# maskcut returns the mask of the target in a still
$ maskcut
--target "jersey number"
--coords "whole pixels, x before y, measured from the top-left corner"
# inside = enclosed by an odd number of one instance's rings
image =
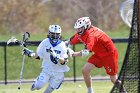
[[[51,54],[50,57],[51,61],[55,64],[59,63],[58,62]]]

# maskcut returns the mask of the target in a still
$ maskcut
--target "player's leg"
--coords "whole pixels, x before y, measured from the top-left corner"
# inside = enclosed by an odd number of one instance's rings
[[[44,92],[45,93],[52,93],[55,89],[50,86],[50,83]]]
[[[110,79],[114,85],[115,84],[121,91],[121,93],[127,93],[127,92],[121,81],[119,80],[118,79],[117,75],[113,75],[111,76],[110,74]]]
[[[123,93],[127,93],[120,80],[118,80],[118,75],[117,77],[118,69],[118,52],[115,50],[113,53],[112,51],[110,55],[107,56],[109,57],[105,57],[102,59],[104,67],[106,71],[106,72],[110,77],[110,79],[112,83],[117,85],[117,87],[121,88],[122,92]]]
[[[84,66],[82,70],[82,72],[84,79],[85,82],[87,87],[88,93],[94,93],[92,87],[92,80],[90,74],[91,70],[96,67],[95,66],[95,65],[92,64],[87,62]]]
[[[117,51],[113,51],[115,52],[111,52],[109,55],[102,58],[103,64],[107,74],[110,76],[110,79],[113,84],[115,83],[118,77],[117,75],[118,71],[118,55]]]
[[[56,89],[58,89],[61,85],[64,79],[64,73],[62,72],[51,72],[51,77],[49,81],[49,85],[48,86],[44,92],[45,93],[50,93]]]
[[[92,84],[92,80],[90,74],[91,70],[92,70],[96,67],[100,68],[101,66],[102,68],[102,65],[98,57],[97,55],[96,57],[96,54],[92,55],[88,60],[88,61],[84,66],[82,70],[82,75],[83,73],[84,80],[86,84],[88,92],[86,93],[95,93],[93,91]]]
[[[50,76],[42,71],[33,84],[32,83],[31,89],[32,91],[37,89],[38,90],[42,88],[48,81],[50,77]]]
[[[120,80],[118,80],[118,77],[117,74],[114,73],[113,75],[113,72],[115,72],[115,71],[113,71],[112,69],[114,69],[114,68],[112,68],[111,67],[105,70],[107,71],[107,73],[110,75],[110,79],[112,83],[115,84],[121,90],[121,93],[127,93],[127,91],[126,91],[125,87],[122,85],[122,82]],[[112,70],[113,72],[111,72]],[[114,66],[115,67],[115,66]],[[109,72],[110,71],[110,72]]]

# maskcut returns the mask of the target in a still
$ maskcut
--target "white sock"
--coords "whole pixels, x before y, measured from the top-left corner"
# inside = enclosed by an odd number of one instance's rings
[[[94,93],[93,88],[91,87],[86,88],[88,89],[88,92],[86,93]]]

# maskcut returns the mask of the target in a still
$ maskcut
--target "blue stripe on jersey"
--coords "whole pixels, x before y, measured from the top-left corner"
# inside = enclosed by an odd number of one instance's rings
[[[63,82],[63,79],[62,81],[56,89],[59,89]]]

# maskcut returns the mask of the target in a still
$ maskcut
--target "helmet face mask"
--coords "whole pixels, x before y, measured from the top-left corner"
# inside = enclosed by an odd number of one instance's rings
[[[57,43],[58,41],[61,37],[61,27],[58,25],[50,25],[49,27],[49,31],[48,35],[51,41],[51,43]]]
[[[60,33],[55,33],[51,32],[50,34],[49,32],[49,38],[50,36],[51,40],[56,41],[59,39],[60,39],[61,36]]]
[[[82,35],[84,33],[85,29],[84,25],[83,27],[79,28],[76,29],[77,33],[80,35]]]

